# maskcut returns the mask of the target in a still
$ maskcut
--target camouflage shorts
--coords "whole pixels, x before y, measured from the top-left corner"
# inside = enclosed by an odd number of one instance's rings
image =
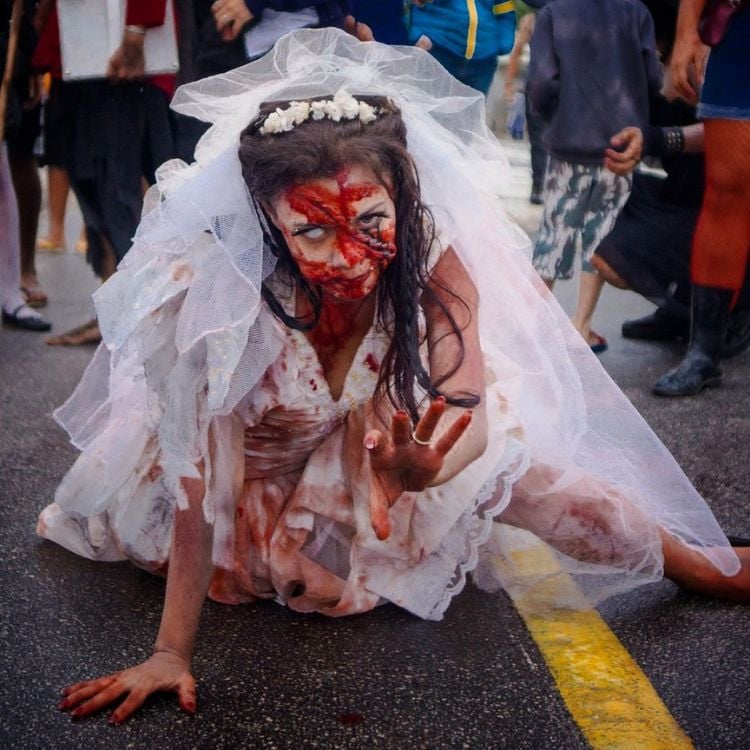
[[[591,260],[595,250],[611,230],[622,208],[630,195],[632,176],[623,177],[614,174],[602,166],[579,165],[559,160],[550,156],[545,176],[543,216],[533,255],[533,265],[544,280],[569,279],[573,274],[573,264],[579,239],[581,243],[583,271],[594,271]]]

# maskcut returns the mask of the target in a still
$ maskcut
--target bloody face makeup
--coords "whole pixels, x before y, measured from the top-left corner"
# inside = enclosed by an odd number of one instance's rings
[[[395,255],[395,206],[387,189],[369,169],[357,165],[341,171],[333,178],[315,180],[290,186],[272,205],[274,220],[282,232],[303,277],[337,299],[355,301],[363,298],[375,288],[380,275]]]

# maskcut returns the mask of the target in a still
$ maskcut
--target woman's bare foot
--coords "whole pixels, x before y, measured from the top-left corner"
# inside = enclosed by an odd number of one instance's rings
[[[724,575],[702,554],[666,532],[661,532],[664,556],[664,575],[685,589],[716,598],[745,602],[750,602],[750,548],[746,547],[733,548],[739,559],[741,567],[738,573],[732,576]]]
[[[61,334],[47,338],[46,343],[52,346],[75,346],[91,344],[98,344],[102,339],[97,319],[94,319],[82,325]]]

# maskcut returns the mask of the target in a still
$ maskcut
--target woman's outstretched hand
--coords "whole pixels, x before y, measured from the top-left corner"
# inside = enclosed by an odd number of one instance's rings
[[[58,707],[62,710],[70,710],[72,719],[80,719],[102,709],[127,694],[127,698],[110,714],[109,723],[120,724],[132,715],[150,695],[158,691],[173,691],[178,693],[180,708],[191,714],[196,712],[196,698],[195,681],[190,671],[189,663],[183,657],[171,652],[162,651],[155,653],[146,661],[134,667],[100,678],[70,685],[63,690],[63,698]]]
[[[444,398],[440,397],[429,406],[412,433],[408,414],[402,410],[396,412],[393,417],[390,437],[377,430],[371,430],[365,435],[364,446],[368,451],[374,480],[382,491],[370,493],[370,511],[372,527],[379,539],[387,539],[390,533],[389,509],[404,492],[424,490],[440,472],[447,454],[452,450],[471,422],[473,412],[467,411],[460,415],[446,431],[432,445],[431,438],[446,408]]]

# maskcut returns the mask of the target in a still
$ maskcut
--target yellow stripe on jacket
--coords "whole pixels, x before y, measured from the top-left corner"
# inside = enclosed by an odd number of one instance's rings
[[[467,41],[465,55],[465,59],[472,59],[476,50],[476,37],[478,22],[478,15],[475,0],[466,0],[469,17],[469,23],[467,35]]]
[[[515,10],[513,0],[508,0],[505,2],[495,4],[492,8],[492,13],[495,15],[501,15]]]

